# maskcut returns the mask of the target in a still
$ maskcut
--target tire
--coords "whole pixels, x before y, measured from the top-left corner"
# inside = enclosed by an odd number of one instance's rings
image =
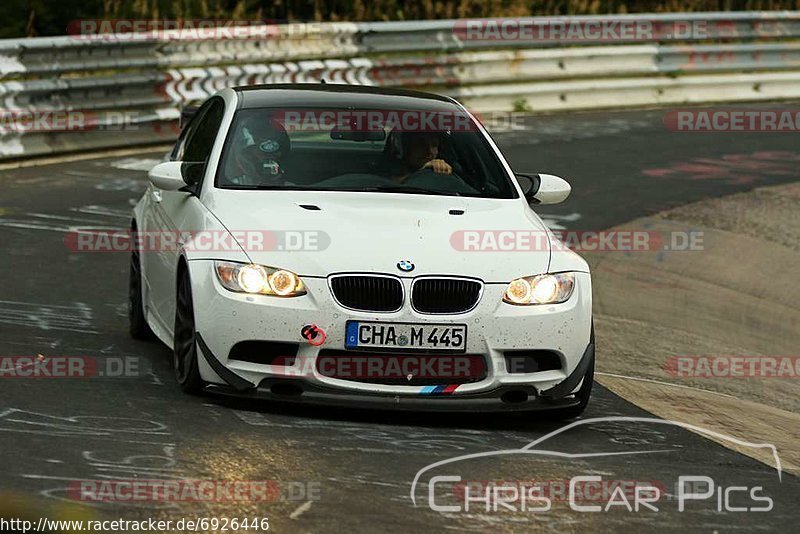
[[[148,325],[145,317],[142,296],[142,283],[140,257],[138,250],[133,250],[131,254],[129,270],[128,299],[128,307],[129,329],[130,334],[133,338],[141,340],[153,340],[155,336]]]
[[[176,297],[176,308],[173,343],[173,370],[176,381],[184,392],[192,394],[200,393],[205,384],[200,375],[198,363],[198,354],[191,285],[188,273],[184,271],[178,278]]]
[[[566,408],[561,408],[546,412],[548,419],[557,420],[563,420],[576,418],[583,414],[589,402],[593,385],[594,370],[595,364],[594,358],[592,358],[580,388],[575,395],[580,401],[578,405],[573,406]],[[590,338],[590,343],[595,343],[594,327],[592,322]]]

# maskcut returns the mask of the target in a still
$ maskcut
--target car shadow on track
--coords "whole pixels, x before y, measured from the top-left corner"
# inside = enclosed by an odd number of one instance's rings
[[[222,408],[310,420],[320,420],[341,422],[437,428],[452,428],[478,430],[526,430],[546,433],[568,424],[572,420],[558,420],[548,417],[545,412],[510,412],[506,413],[456,412],[426,412],[334,407],[258,399],[246,399],[208,394],[204,394],[203,399]],[[595,390],[583,418],[609,414],[609,407],[616,416],[623,408],[625,415],[648,416],[648,413],[626,402],[601,386],[595,385]]]

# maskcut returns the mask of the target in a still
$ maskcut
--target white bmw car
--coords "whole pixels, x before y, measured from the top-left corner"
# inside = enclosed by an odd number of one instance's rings
[[[515,175],[482,125],[456,100],[424,93],[353,86],[304,84],[243,87],[223,90],[206,101],[187,123],[168,160],[151,169],[149,187],[134,209],[129,295],[130,329],[135,338],[155,336],[173,349],[175,378],[186,392],[214,392],[298,402],[439,411],[547,411],[559,417],[575,417],[587,407],[595,371],[591,279],[586,261],[560,244],[530,206],[564,201],[571,189],[567,182],[549,174]]]

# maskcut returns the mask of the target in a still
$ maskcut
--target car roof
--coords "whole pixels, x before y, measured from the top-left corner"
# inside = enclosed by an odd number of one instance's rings
[[[299,84],[270,84],[245,86],[232,88],[240,95],[240,108],[285,107],[289,106],[377,109],[431,111],[457,111],[462,109],[452,98],[418,91],[357,85],[318,83]]]

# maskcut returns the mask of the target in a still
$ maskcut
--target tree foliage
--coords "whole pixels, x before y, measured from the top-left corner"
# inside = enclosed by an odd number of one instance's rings
[[[82,19],[183,19],[285,20],[376,21],[509,16],[595,14],[661,12],[800,9],[800,0],[640,0],[636,1],[608,0],[127,0],[1,0],[0,5],[0,20],[5,21],[0,31],[0,37],[13,37],[63,35],[71,21]]]

